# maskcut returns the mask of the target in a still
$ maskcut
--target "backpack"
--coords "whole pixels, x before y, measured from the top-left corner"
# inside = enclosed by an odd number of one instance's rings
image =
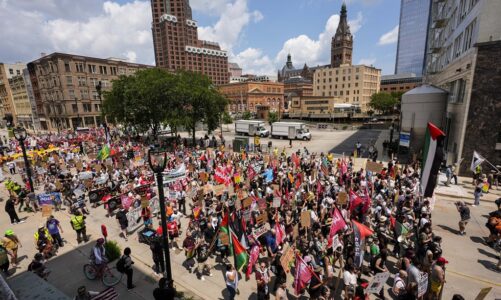
[[[125,267],[125,256],[123,256],[117,261],[116,265],[116,269],[121,273],[124,273],[126,268]]]

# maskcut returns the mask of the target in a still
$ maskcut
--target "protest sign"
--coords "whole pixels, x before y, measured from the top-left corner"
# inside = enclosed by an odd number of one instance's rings
[[[42,217],[48,217],[52,215],[53,206],[51,205],[43,205],[42,208]]]
[[[261,211],[262,211],[266,210],[267,206],[267,203],[265,199],[263,198],[258,198],[257,203],[258,201],[258,206],[260,210]]]
[[[76,168],[80,173],[83,169],[83,165],[82,162],[78,161],[76,164]]]
[[[342,248],[342,244],[340,240],[338,235],[337,234],[333,237],[332,242],[332,248],[335,252],[338,248]]]
[[[428,286],[428,274],[424,272],[421,272],[421,273],[418,284],[418,297],[422,297],[426,293]]]
[[[244,199],[243,198],[242,205],[242,206],[244,209],[250,207],[252,203],[252,198],[248,197]]]
[[[337,201],[336,201],[338,205],[345,205],[347,202],[348,196],[346,192],[341,191],[341,192],[338,193]]]
[[[483,300],[492,289],[492,287],[488,287],[481,289],[479,293],[476,297],[475,300]]]
[[[376,273],[370,282],[367,289],[367,293],[373,293],[378,294],[388,279],[391,273],[387,272],[383,272],[383,273]]]
[[[60,203],[62,202],[61,197],[61,193],[57,192],[53,192],[51,193],[43,193],[38,195],[38,202],[40,206],[47,205],[53,205],[56,203]]]
[[[276,196],[273,200],[272,205],[273,208],[279,208],[281,205],[281,198],[277,197]]]
[[[64,188],[63,187],[62,183],[58,180],[55,181],[56,190],[60,191]]]
[[[303,211],[302,210],[300,219],[301,223],[301,226],[307,228],[311,226],[311,213],[308,209],[307,211]]]
[[[283,254],[280,260],[281,265],[286,273],[289,273],[290,271],[290,264],[294,259],[294,250],[286,243],[284,247]]]
[[[213,186],[210,184],[208,184],[204,186],[203,191],[203,192],[205,195],[210,193],[213,192]]]
[[[229,238],[228,234],[224,232],[220,232],[219,234],[219,238],[222,244],[226,246],[230,245],[229,244]]]
[[[223,184],[219,184],[221,185],[217,185],[213,186],[213,190],[215,195],[217,196],[221,196],[224,192],[226,188],[227,187]]]
[[[208,174],[205,172],[200,172],[199,175],[200,180],[204,183],[206,183],[208,180]]]
[[[299,235],[299,227],[297,223],[293,228],[293,238],[296,239],[297,239],[297,238]]]
[[[253,234],[256,239],[260,237],[260,236],[264,234],[269,230],[265,227],[267,226],[262,225],[264,226],[261,226],[257,228],[253,229]]]
[[[259,226],[260,224],[264,224],[266,223],[268,219],[267,212],[264,212],[262,213],[256,217],[256,222]]]
[[[238,190],[237,194],[237,198],[238,200],[242,200],[246,198],[247,196],[248,198],[248,193],[245,191],[241,189],[239,190]]]
[[[366,164],[366,170],[375,173],[379,173],[381,172],[383,168],[383,164],[371,161],[367,161]]]
[[[128,224],[127,231],[129,232],[133,231],[141,225],[141,212],[142,208],[140,207],[135,208],[131,207],[127,213],[126,216],[127,216]]]

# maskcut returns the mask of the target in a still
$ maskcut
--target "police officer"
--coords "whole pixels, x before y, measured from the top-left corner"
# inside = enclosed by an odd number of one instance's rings
[[[78,243],[81,243],[82,239],[86,242],[88,241],[88,238],[86,234],[85,218],[80,211],[75,211],[74,215],[72,216],[70,221],[72,228],[76,231],[77,235],[77,239]]]

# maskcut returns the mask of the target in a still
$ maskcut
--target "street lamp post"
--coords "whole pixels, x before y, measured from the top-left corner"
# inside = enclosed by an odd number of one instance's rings
[[[164,250],[164,254],[165,270],[164,277],[167,281],[167,289],[171,289],[175,291],[173,283],[170,260],[170,254],[169,250],[166,219],[165,202],[162,173],[166,166],[167,160],[167,153],[165,150],[158,148],[154,149],[150,149],[148,152],[148,160],[150,167],[155,174],[157,182],[160,206],[160,211],[162,231],[162,241]]]
[[[108,128],[106,122],[106,120],[103,109],[102,94],[102,85],[101,81],[99,81],[95,88],[96,88],[100,102],[100,107],[102,120],[102,124],[104,128],[105,132],[105,140],[108,141]]]
[[[27,176],[29,181],[30,186],[30,190],[33,194],[34,192],[34,188],[32,179],[31,170],[30,164],[27,156],[24,141],[25,141],[27,137],[27,133],[25,128],[21,127],[13,128],[13,132],[15,137],[18,141],[22,149],[25,166]]]

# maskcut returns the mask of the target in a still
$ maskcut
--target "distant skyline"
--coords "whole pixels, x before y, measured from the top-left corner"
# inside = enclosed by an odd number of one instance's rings
[[[154,57],[151,30],[151,14],[150,1],[132,0],[87,0],[83,1],[65,0],[0,0],[0,25],[3,29],[0,62],[28,62],[38,58],[41,53],[62,52],[99,57],[122,57],[138,63],[154,64]],[[310,66],[326,64],[330,62],[330,43],[337,27],[342,0],[190,0],[194,18],[198,21],[200,39],[216,41],[229,53],[229,61],[238,63],[243,69],[244,73],[273,75],[285,64],[287,53],[291,53],[295,67],[302,67],[305,62]],[[393,74],[394,70],[400,7],[400,0],[347,0],[348,18],[354,38],[353,63],[372,65],[382,69],[382,74]]]

